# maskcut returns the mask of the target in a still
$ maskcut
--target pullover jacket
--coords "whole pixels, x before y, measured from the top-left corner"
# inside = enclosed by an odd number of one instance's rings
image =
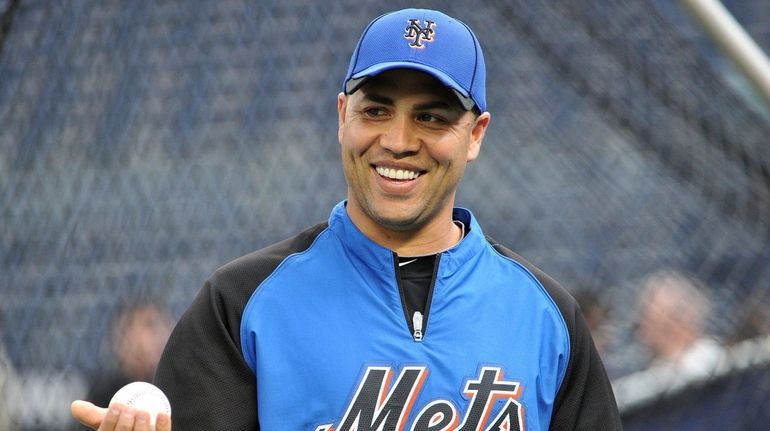
[[[175,430],[308,430],[312,431],[391,430],[616,430],[621,428],[612,389],[575,301],[556,282],[512,252],[484,236],[471,211],[455,208],[454,217],[470,228],[462,242],[439,255],[423,319],[406,315],[395,253],[369,240],[349,219],[343,201],[334,208],[328,221],[279,243],[240,258],[220,268],[207,281],[173,331],[158,369],[155,383],[170,397]]]

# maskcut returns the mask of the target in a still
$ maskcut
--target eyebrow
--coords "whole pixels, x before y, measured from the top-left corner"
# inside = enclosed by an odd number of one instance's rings
[[[457,107],[450,102],[444,100],[440,96],[436,96],[438,100],[434,100],[424,103],[418,104],[413,106],[413,109],[418,110],[424,110],[441,109],[451,111],[458,110]],[[389,106],[393,106],[395,104],[394,100],[390,97],[375,93],[364,93],[364,99],[377,103]]]
[[[364,92],[364,99],[377,103],[392,106],[394,105],[394,101],[392,98],[374,93]]]
[[[438,101],[433,101],[422,104],[415,105],[414,108],[417,110],[427,110],[440,109],[445,110],[452,111],[456,110],[454,105],[448,102],[441,100],[436,100]]]

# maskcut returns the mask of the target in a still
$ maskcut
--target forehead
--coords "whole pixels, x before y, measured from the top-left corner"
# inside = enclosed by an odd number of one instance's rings
[[[453,92],[436,78],[426,73],[418,71],[405,69],[397,69],[381,73],[367,80],[359,91],[365,95],[370,94],[374,94],[396,99],[396,98],[419,95],[439,99],[453,105],[461,106]]]

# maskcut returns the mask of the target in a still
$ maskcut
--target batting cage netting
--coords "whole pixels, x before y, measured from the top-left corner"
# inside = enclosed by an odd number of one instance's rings
[[[212,271],[229,260],[283,238],[323,219],[346,194],[337,141],[336,97],[360,31],[377,14],[415,4],[405,1],[206,1],[0,0],[0,379],[0,430],[76,429],[67,411],[70,400],[86,396],[93,375],[116,366],[110,344],[115,313],[127,303],[151,299],[178,318]],[[628,430],[765,430],[770,412],[770,110],[678,2],[603,0],[559,1],[508,0],[480,2],[419,2],[418,6],[439,8],[471,25],[485,49],[490,127],[479,159],[470,165],[458,196],[459,205],[471,208],[488,234],[545,270],[581,300],[588,312]],[[699,292],[685,295],[700,314],[677,325],[694,323],[718,359],[698,359],[699,371],[690,375],[656,374],[644,308],[651,274],[674,274]],[[723,2],[766,52],[770,50],[770,1],[735,0]]]

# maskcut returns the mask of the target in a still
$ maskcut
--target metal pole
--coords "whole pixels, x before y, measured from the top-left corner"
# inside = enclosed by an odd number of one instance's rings
[[[738,66],[770,107],[770,62],[761,49],[735,19],[719,0],[679,0],[701,24],[707,33]]]

